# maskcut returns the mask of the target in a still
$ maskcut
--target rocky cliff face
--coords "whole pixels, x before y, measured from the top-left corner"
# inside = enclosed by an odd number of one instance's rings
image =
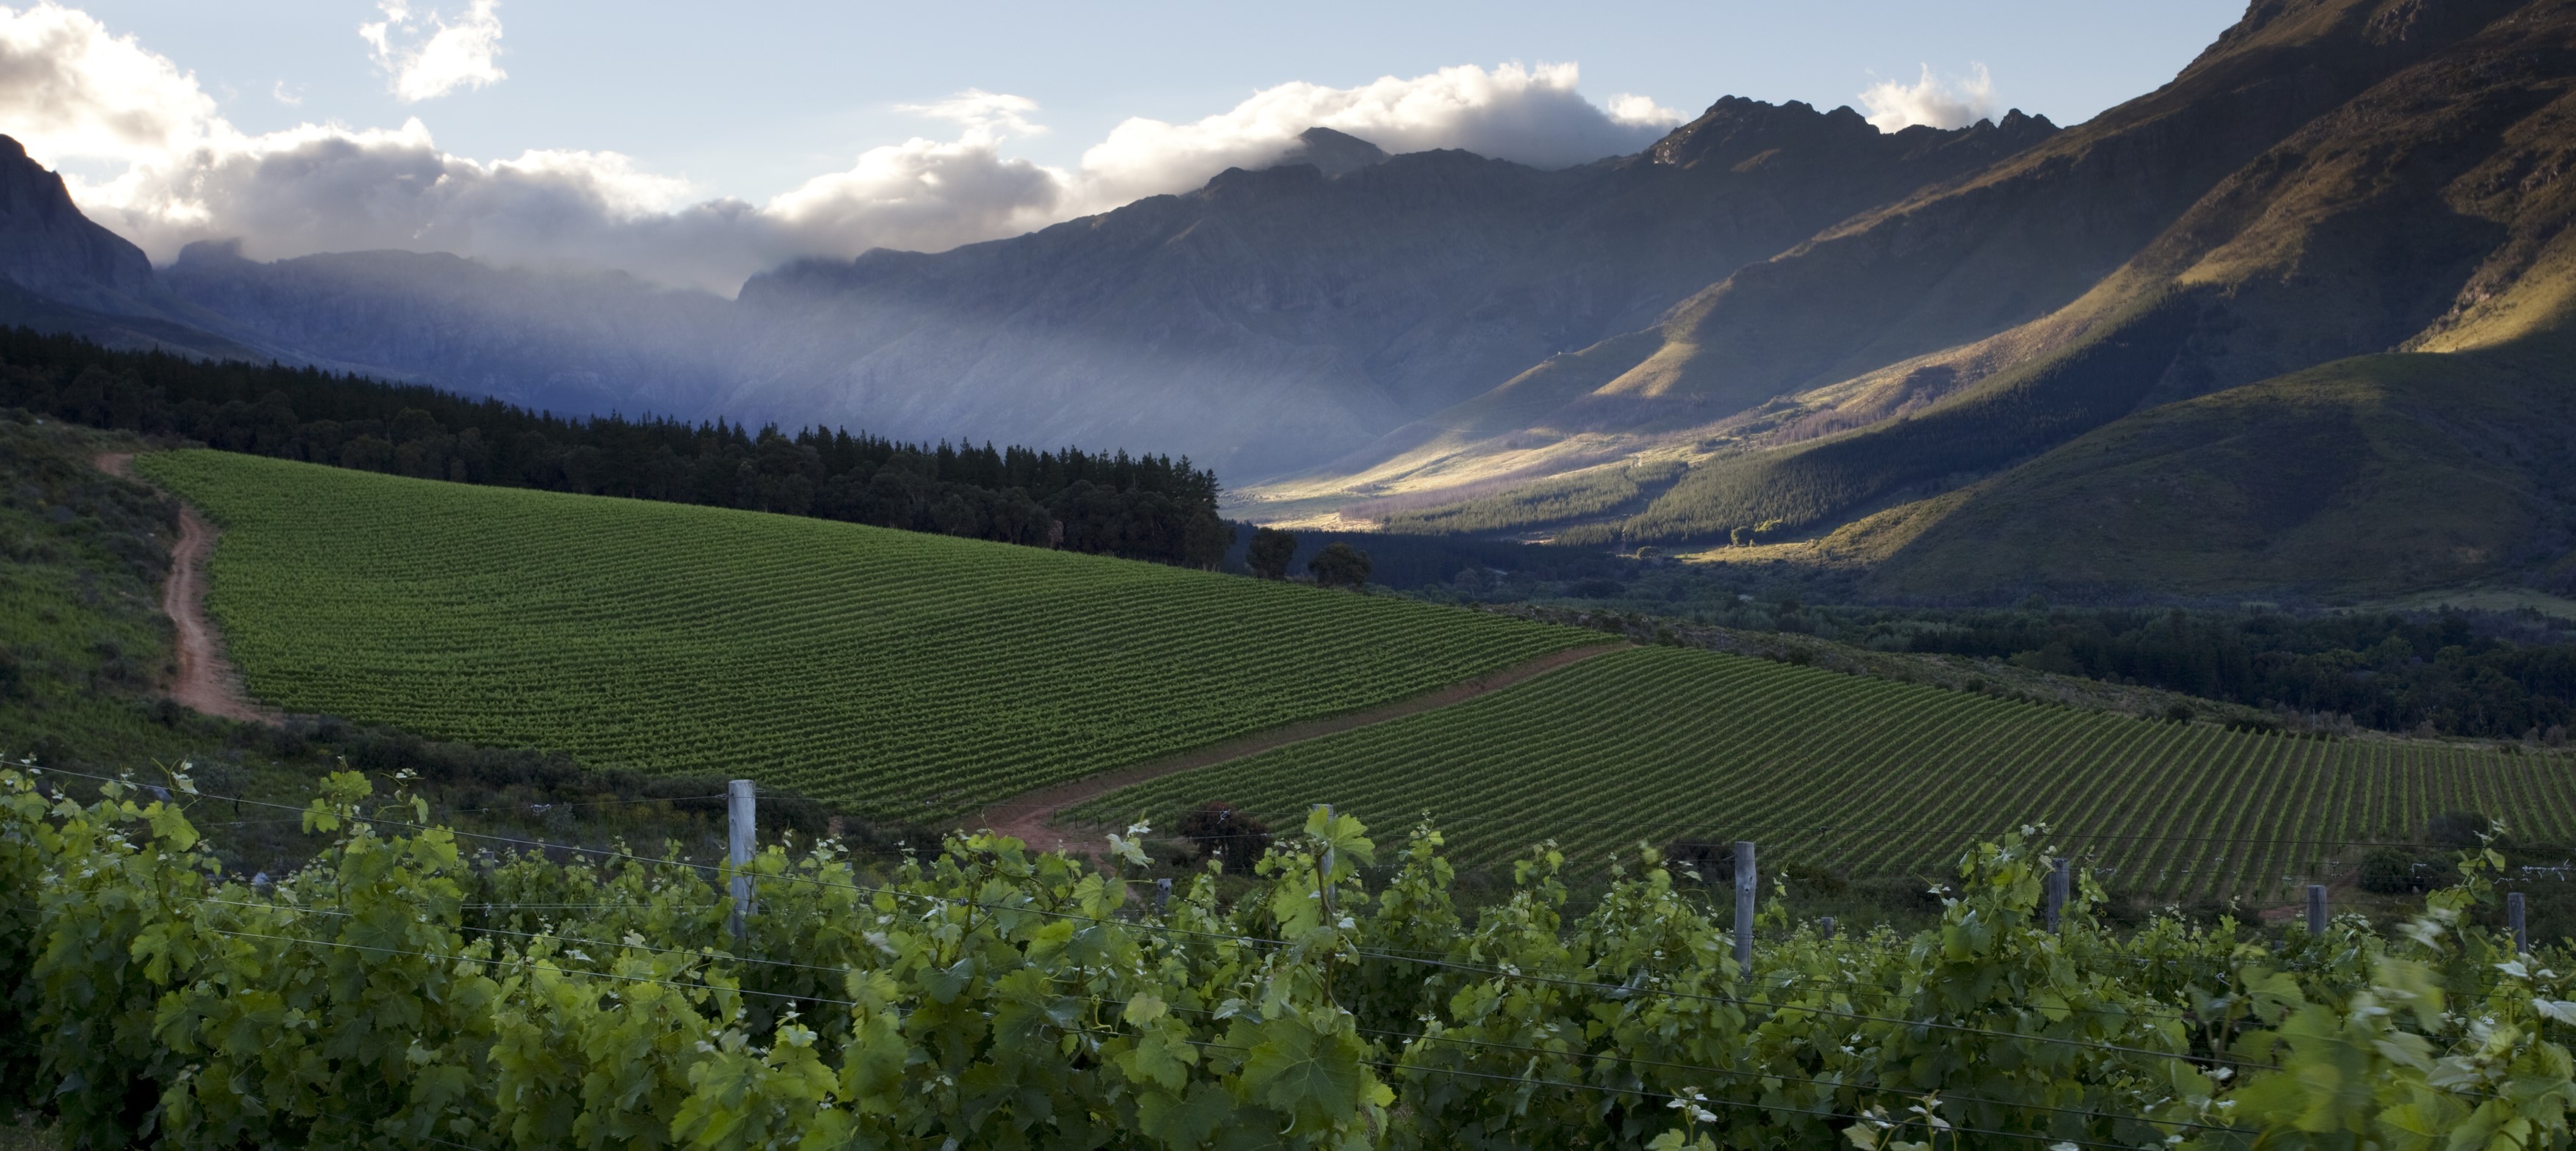
[[[0,278],[52,299],[80,307],[137,308],[152,289],[152,268],[141,249],[83,216],[70,199],[62,179],[31,160],[18,140],[0,135]]]

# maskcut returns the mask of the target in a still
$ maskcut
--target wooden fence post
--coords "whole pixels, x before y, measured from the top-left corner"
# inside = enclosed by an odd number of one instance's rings
[[[2312,884],[2307,887],[2306,921],[2310,935],[2321,936],[2325,933],[2329,920],[2326,887],[2320,884]]]
[[[1821,917],[1821,939],[1829,941],[1834,938],[1837,924],[1834,916]]]
[[[2506,903],[2507,917],[2517,956],[2528,954],[2528,946],[2525,913],[2525,901],[2523,892],[2516,891],[2507,893]]]
[[[1169,877],[1156,880],[1155,909],[1158,915],[1165,912],[1172,889],[1173,882]]]
[[[1740,973],[1749,975],[1753,956],[1753,924],[1757,891],[1756,855],[1754,842],[1738,841],[1734,844],[1735,860],[1734,875],[1735,891],[1734,956],[1739,966]]]
[[[738,939],[747,937],[748,921],[752,911],[753,883],[749,868],[754,852],[756,833],[756,793],[753,781],[737,778],[728,784],[729,860],[732,866],[731,890],[733,906],[729,922],[731,933]]]

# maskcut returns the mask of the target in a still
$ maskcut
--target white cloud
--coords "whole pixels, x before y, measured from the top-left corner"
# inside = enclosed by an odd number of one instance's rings
[[[36,154],[133,162],[150,161],[190,144],[215,113],[215,102],[169,60],[140,48],[131,36],[115,37],[89,15],[48,2],[22,10],[0,9],[0,126]]]
[[[370,45],[370,53],[379,67],[390,74],[392,92],[408,103],[441,97],[461,87],[480,88],[507,78],[494,61],[503,31],[497,12],[498,0],[471,0],[463,17],[452,24],[436,12],[416,13],[402,0],[383,0],[378,7],[386,19],[358,26],[358,35]],[[419,39],[425,28],[429,32],[425,42]]]
[[[1991,77],[1985,64],[1973,64],[1971,76],[1936,78],[1927,64],[1922,66],[1919,80],[1910,86],[1897,80],[1882,80],[1858,94],[1869,121],[1886,133],[1919,124],[1942,129],[1960,128],[1993,116],[1999,106]]]
[[[1547,166],[1579,163],[1644,147],[1682,117],[1644,97],[1618,96],[1606,110],[1581,97],[1573,65],[1461,67],[1341,89],[1294,82],[1258,91],[1230,110],[1183,124],[1131,118],[1066,170],[1007,155],[1011,142],[1044,132],[1034,100],[975,89],[906,110],[956,125],[955,139],[918,138],[867,150],[846,170],[818,176],[764,203],[702,199],[686,180],[643,171],[619,153],[547,149],[487,162],[443,153],[420,118],[388,130],[311,123],[256,136],[227,122],[190,74],[81,12],[47,1],[19,13],[0,7],[0,124],[48,166],[79,165],[65,176],[83,210],[166,261],[194,239],[235,240],[254,259],[373,248],[444,251],[500,263],[616,267],[666,283],[732,291],[750,274],[800,256],[846,258],[873,247],[936,250],[1017,233],[1156,193],[1187,191],[1229,166],[1257,166],[1281,155],[1307,127],[1335,127],[1397,152],[1450,147]],[[423,94],[473,83],[499,30],[490,0],[479,0],[453,25],[391,1],[366,33],[403,87],[417,71]],[[462,53],[478,65],[432,64],[441,38],[480,23],[491,30]],[[436,27],[426,46],[402,47],[422,27]]]
[[[992,93],[970,88],[946,100],[928,104],[897,105],[896,110],[916,113],[932,118],[949,120],[963,125],[971,137],[996,139],[1011,136],[1027,136],[1045,133],[1048,129],[1027,119],[1039,109],[1035,101],[1021,96]]]
[[[1577,92],[1578,70],[1574,64],[1502,65],[1490,71],[1470,64],[1412,78],[1385,77],[1366,85],[1340,89],[1296,81],[1261,90],[1227,112],[1178,125],[1142,118],[1126,120],[1082,156],[1079,200],[1099,208],[1147,195],[1192,187],[1230,166],[1260,165],[1282,154],[1307,127],[1325,126],[1368,140],[1393,154],[1450,147],[1546,167],[1561,167],[1640,150],[1683,118],[1642,98],[1626,97],[1614,112],[1590,104]]]
[[[1611,97],[1604,107],[1613,121],[1623,125],[1648,127],[1656,130],[1660,134],[1685,121],[1687,117],[1675,110],[1663,107],[1647,96],[1635,94],[1618,94]]]
[[[274,83],[271,95],[276,102],[291,107],[300,106],[304,100],[301,90],[291,90],[282,79]]]

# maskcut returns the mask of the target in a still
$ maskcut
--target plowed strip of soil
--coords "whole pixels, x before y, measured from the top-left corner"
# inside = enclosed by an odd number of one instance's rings
[[[224,657],[220,637],[203,611],[206,586],[205,568],[217,538],[216,530],[192,508],[181,504],[179,537],[173,546],[171,568],[163,590],[162,609],[174,624],[176,676],[169,690],[171,699],[203,714],[250,722],[277,724],[279,716],[256,705],[243,688],[239,674]],[[131,453],[104,453],[92,461],[101,471],[131,479]]]
[[[1291,724],[1156,761],[1026,793],[987,807],[970,823],[1026,842],[1034,850],[1062,850],[1070,846],[1097,847],[1096,829],[1084,828],[1066,832],[1047,826],[1059,811],[1084,804],[1121,787],[1254,755],[1291,744],[1335,734],[1461,703],[1586,659],[1631,645],[1613,643],[1566,649],[1507,667],[1485,676],[1375,708]]]

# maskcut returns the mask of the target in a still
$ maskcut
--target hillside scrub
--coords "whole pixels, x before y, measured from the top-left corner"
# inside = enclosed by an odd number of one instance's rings
[[[1382,853],[1356,819],[1315,814],[1262,857],[1256,882],[1228,901],[1204,873],[1155,908],[1119,879],[1143,858],[1129,837],[1111,839],[1110,872],[989,836],[963,836],[896,864],[850,860],[830,843],[770,846],[751,863],[755,908],[740,939],[727,933],[726,879],[636,853],[571,864],[490,853],[350,777],[333,777],[301,817],[326,842],[310,865],[269,886],[242,883],[201,851],[183,773],[168,800],[115,781],[84,803],[67,780],[0,768],[0,1111],[36,1111],[68,1145],[196,1147],[449,1144],[476,1148],[962,1146],[1438,1148],[1645,1146],[1661,1151],[2025,1141],[2063,1146],[2516,1148],[2564,1143],[2576,1094],[2567,1047],[2575,953],[2551,942],[2525,957],[2489,925],[2502,861],[2485,848],[2459,853],[2458,878],[2391,933],[2348,915],[2317,936],[2156,919],[2126,934],[2098,922],[2099,888],[2079,876],[2055,932],[2040,907],[2056,856],[2040,830],[1965,851],[1931,930],[1820,933],[1765,904],[1749,971],[1730,954],[1728,927],[1646,848],[1588,911],[1569,907],[1554,846],[1530,849],[1502,903],[1454,906],[1440,832],[1425,825]]]

